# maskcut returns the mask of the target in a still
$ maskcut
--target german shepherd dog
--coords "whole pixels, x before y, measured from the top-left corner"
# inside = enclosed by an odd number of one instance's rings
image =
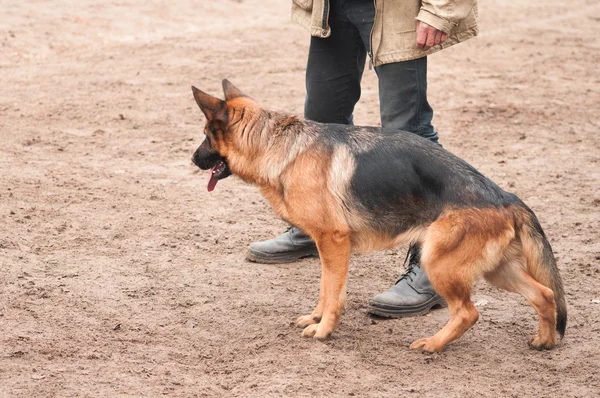
[[[413,133],[368,127],[316,123],[287,114],[264,109],[228,81],[223,80],[224,101],[192,87],[194,98],[206,117],[205,139],[193,156],[193,162],[203,170],[211,169],[208,190],[212,191],[219,180],[233,174],[257,186],[279,216],[306,232],[316,243],[322,264],[322,270],[318,303],[312,313],[296,319],[303,336],[326,340],[337,326],[345,303],[349,258],[352,251],[366,251],[394,247],[402,243],[416,244],[421,250],[421,264],[435,290],[449,303],[449,322],[435,335],[414,341],[409,348],[438,353],[449,343],[461,337],[478,319],[478,313],[470,297],[474,281],[482,277],[495,286],[523,295],[539,315],[539,331],[529,342],[530,347],[540,350],[553,348],[557,343],[557,333],[564,336],[567,314],[562,283],[551,247],[534,213],[516,196],[503,190],[468,164],[439,146]]]

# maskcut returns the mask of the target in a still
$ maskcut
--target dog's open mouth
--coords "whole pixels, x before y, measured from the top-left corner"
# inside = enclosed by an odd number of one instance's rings
[[[232,174],[226,161],[224,160],[218,160],[215,164],[210,170],[210,177],[207,188],[209,192],[213,191],[218,181],[227,177]]]

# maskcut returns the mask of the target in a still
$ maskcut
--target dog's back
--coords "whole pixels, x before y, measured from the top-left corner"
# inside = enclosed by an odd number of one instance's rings
[[[466,162],[446,150],[442,147],[412,133],[400,131],[392,131],[378,128],[314,123],[322,131],[318,139],[329,145],[332,154],[339,145],[348,147],[353,157],[354,167],[350,188],[353,199],[352,204],[360,206],[359,211],[367,212],[374,228],[394,234],[399,234],[408,229],[416,226],[433,222],[447,208],[494,208],[518,205],[522,203],[515,195],[505,191]]]

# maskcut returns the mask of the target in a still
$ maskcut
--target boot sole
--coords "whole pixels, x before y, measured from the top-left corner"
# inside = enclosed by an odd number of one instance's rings
[[[292,252],[272,253],[268,253],[262,252],[249,248],[246,259],[251,262],[267,264],[278,264],[295,262],[308,257],[319,257],[318,250],[315,248],[307,248],[296,250]]]
[[[432,298],[421,305],[410,307],[403,307],[387,306],[379,303],[369,302],[367,312],[370,314],[386,318],[393,318],[412,317],[424,315],[428,313],[435,308],[444,308],[448,306],[447,302],[442,297],[438,296]]]

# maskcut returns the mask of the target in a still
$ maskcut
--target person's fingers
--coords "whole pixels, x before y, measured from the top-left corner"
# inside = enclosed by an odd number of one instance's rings
[[[427,30],[427,38],[425,44],[425,48],[426,50],[430,48],[435,45],[435,35],[436,29],[431,27],[428,27]]]
[[[441,44],[441,38],[442,32],[438,30],[435,30],[434,43],[433,45],[437,45]]]
[[[417,35],[416,40],[416,44],[418,48],[424,48],[427,38],[427,32],[425,28],[426,25],[425,25],[419,21],[417,21],[417,28],[416,33]]]
[[[436,45],[440,45],[442,43],[448,38],[448,34],[445,33],[427,24],[417,20],[416,31],[416,46],[421,49],[426,50]]]

